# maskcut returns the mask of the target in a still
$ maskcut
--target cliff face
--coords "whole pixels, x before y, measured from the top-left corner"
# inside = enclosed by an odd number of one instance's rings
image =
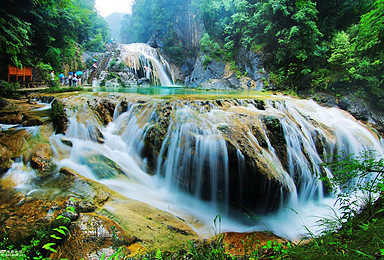
[[[200,46],[200,41],[205,31],[205,27],[202,20],[197,13],[193,11],[191,6],[189,6],[175,18],[176,20],[174,25],[174,29],[177,35],[183,43],[187,51],[191,51],[195,53],[199,50]]]
[[[226,62],[214,59],[208,62],[205,53],[200,53],[193,65],[193,69],[190,75],[185,77],[185,85],[187,86],[204,89],[236,90],[261,90],[267,87],[270,87],[268,83],[268,74],[264,68],[264,62],[266,55],[243,50],[239,52],[239,53],[235,63],[237,69],[235,70]]]

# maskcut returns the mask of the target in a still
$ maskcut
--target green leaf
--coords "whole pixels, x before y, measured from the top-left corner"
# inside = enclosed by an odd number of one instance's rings
[[[59,228],[54,228],[53,230],[58,232],[59,233],[64,234],[62,235],[66,235],[65,231]]]
[[[57,251],[53,248],[51,247],[56,245],[56,243],[55,243],[48,243],[44,245],[43,245],[42,249],[43,247],[45,249],[56,253]]]
[[[49,237],[55,238],[53,239],[61,240],[62,238],[57,236],[53,234]]]

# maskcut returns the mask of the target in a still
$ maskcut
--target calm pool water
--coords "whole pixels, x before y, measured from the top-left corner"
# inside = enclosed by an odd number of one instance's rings
[[[176,86],[164,86],[142,87],[123,87],[119,88],[111,87],[104,87],[92,88],[92,92],[107,92],[130,93],[146,95],[162,96],[160,97],[169,96],[187,95],[189,96],[193,95],[206,96],[211,98],[215,98],[218,96],[230,96],[234,95],[238,96],[249,96],[247,97],[256,96],[260,96],[271,95],[271,93],[259,91],[251,90],[248,91],[244,90],[201,90],[180,86],[174,85]]]

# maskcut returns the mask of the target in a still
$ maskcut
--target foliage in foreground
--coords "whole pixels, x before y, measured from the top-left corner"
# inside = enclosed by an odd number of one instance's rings
[[[0,96],[2,97],[14,99],[18,99],[20,98],[20,94],[18,93],[18,89],[21,87],[16,83],[10,83],[6,81],[0,80]]]

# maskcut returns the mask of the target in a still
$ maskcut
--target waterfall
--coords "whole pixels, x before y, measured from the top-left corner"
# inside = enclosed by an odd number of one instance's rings
[[[303,214],[309,214],[305,207],[319,207],[323,204],[329,204],[329,199],[318,176],[331,175],[330,171],[320,166],[327,156],[333,157],[344,152],[351,154],[375,149],[379,154],[383,153],[383,145],[377,135],[344,111],[334,108],[324,108],[312,101],[278,97],[264,98],[266,100],[248,99],[243,100],[233,99],[207,101],[203,100],[159,100],[151,99],[138,101],[134,98],[127,97],[116,107],[111,124],[103,126],[87,105],[79,106],[69,113],[70,123],[66,136],[54,135],[51,139],[58,165],[70,167],[89,178],[102,182],[128,197],[152,204],[161,209],[173,212],[188,212],[210,224],[217,213],[228,219],[222,230],[249,230],[250,226],[243,214],[262,216],[263,220],[277,234],[293,237],[299,233],[301,222],[293,223],[286,208],[291,207]],[[105,174],[96,168],[113,167]],[[98,132],[103,138],[103,143],[94,137]],[[71,140],[72,148],[64,144],[66,140]],[[259,222],[251,224],[262,229]]]
[[[129,68],[133,69],[137,75],[138,74],[141,73],[145,78],[150,79],[152,83],[156,84],[160,84],[162,86],[169,86],[174,85],[174,74],[169,64],[157,50],[153,48],[146,44],[140,43],[135,43],[129,44],[122,45],[122,54],[123,59]]]

